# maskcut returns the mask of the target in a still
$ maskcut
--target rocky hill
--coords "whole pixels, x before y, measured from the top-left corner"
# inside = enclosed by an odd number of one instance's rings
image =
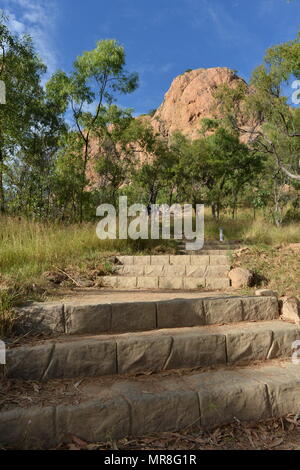
[[[206,69],[202,68],[190,71],[176,77],[172,83],[170,88],[167,92],[163,102],[152,117],[148,116],[146,119],[150,121],[154,129],[164,137],[168,138],[174,131],[180,131],[186,136],[193,139],[198,137],[201,119],[220,116],[216,107],[216,102],[213,95],[219,85],[226,84],[230,87],[234,88],[243,80],[234,73],[231,69],[224,67],[217,67]]]

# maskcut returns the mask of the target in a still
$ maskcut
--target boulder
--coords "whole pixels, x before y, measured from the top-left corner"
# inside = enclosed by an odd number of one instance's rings
[[[258,296],[276,297],[278,297],[278,292],[268,289],[258,289],[260,290],[256,290],[255,295]]]
[[[280,318],[284,321],[286,321],[294,323],[298,325],[300,325],[300,301],[295,297],[282,297],[280,300],[280,304],[281,314]]]
[[[231,284],[233,288],[242,288],[249,287],[253,276],[251,272],[247,269],[241,268],[233,268],[229,273],[229,277],[231,281]]]

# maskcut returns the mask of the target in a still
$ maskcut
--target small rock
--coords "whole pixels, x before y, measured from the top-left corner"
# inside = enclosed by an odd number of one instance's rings
[[[294,323],[298,325],[300,325],[300,304],[299,300],[295,297],[282,297],[280,300],[280,304],[281,314],[280,318],[285,321],[293,322]]]
[[[272,290],[264,289],[258,289],[260,290],[256,290],[255,295],[258,296],[263,296],[278,297],[278,292]]]
[[[245,288],[250,286],[253,275],[252,274],[248,269],[240,268],[233,268],[229,273],[229,277],[231,281],[233,289],[234,288]]]
[[[81,287],[90,288],[88,287],[93,287],[95,283],[93,281],[87,280],[79,280],[79,282],[77,283],[79,283]]]

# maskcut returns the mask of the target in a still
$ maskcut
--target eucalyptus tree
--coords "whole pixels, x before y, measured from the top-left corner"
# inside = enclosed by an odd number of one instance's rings
[[[58,108],[62,112],[68,112],[72,115],[74,127],[72,131],[76,131],[79,140],[82,144],[78,157],[80,162],[79,219],[83,221],[83,206],[85,189],[88,182],[86,175],[88,163],[92,155],[92,143],[95,133],[99,133],[99,128],[107,125],[106,113],[118,95],[134,92],[138,84],[138,76],[134,73],[128,73],[125,69],[125,49],[115,40],[98,41],[95,49],[85,52],[75,60],[73,70],[69,75],[62,71],[57,71],[51,78],[47,84],[48,97]]]

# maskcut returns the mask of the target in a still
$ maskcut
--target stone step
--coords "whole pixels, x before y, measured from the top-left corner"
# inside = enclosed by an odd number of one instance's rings
[[[192,277],[203,278],[207,277],[212,278],[226,278],[230,269],[230,265],[219,265],[215,266],[211,265],[168,265],[125,265],[116,267],[115,274],[122,276],[141,277],[141,276],[150,277]]]
[[[215,266],[218,265],[223,265],[228,266],[229,262],[229,256],[222,254],[218,254],[205,257],[196,255],[169,255],[127,256],[118,256],[117,258],[118,262],[122,265],[134,265],[136,266],[153,265],[204,265],[202,264]]]
[[[200,297],[195,294],[195,298],[176,298],[172,300],[155,300],[146,302],[138,301],[128,301],[116,302],[102,301],[100,295],[92,301],[77,300],[62,302],[32,303],[22,308],[15,309],[18,316],[18,328],[20,333],[37,332],[64,334],[88,334],[119,333],[139,331],[146,331],[167,328],[187,327],[254,321],[263,321],[279,319],[279,306],[277,297],[251,297],[244,296]]]
[[[6,378],[40,381],[56,379],[91,377],[121,374],[151,374],[166,370],[200,368],[219,365],[248,364],[252,362],[291,357],[293,341],[300,340],[300,327],[280,321],[269,321],[258,323],[250,323],[246,322],[232,325],[159,330],[155,332],[97,336],[89,337],[79,337],[71,340],[65,337],[51,341],[45,341],[33,346],[24,346],[7,350],[7,362],[5,370]]]
[[[230,287],[230,281],[228,277],[203,277],[199,278],[195,277],[172,276],[132,276],[129,275],[125,276],[107,276],[101,278],[101,287],[123,289],[127,290],[132,289],[153,289],[176,290],[181,290],[202,289],[204,288],[216,290],[226,289]]]
[[[277,361],[261,365],[196,373],[178,374],[160,374],[153,376],[124,379],[107,378],[87,379],[83,381],[50,381],[33,387],[31,383],[15,383],[10,389],[6,400],[2,400],[0,415],[0,447],[35,449],[45,448],[50,449],[63,442],[70,442],[74,435],[87,442],[104,442],[165,432],[176,432],[196,424],[205,428],[211,428],[232,422],[255,421],[299,413],[299,403],[300,381],[299,366],[287,361]]]

